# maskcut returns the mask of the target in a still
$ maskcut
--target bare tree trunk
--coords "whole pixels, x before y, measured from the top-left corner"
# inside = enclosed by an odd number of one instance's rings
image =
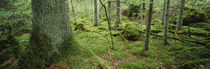
[[[142,17],[144,18],[145,17],[144,14],[146,10],[145,5],[146,7],[145,2],[145,0],[143,0],[143,4],[142,9],[143,7],[143,12]]]
[[[111,18],[111,1],[108,1],[108,11],[110,23],[112,21]]]
[[[98,4],[98,0],[94,0],[94,26],[99,26],[100,22],[99,17],[99,13]]]
[[[62,54],[66,53],[67,49],[73,45],[69,42],[74,39],[72,39],[72,35],[73,33],[70,24],[69,2],[68,0],[67,0],[32,0],[32,6],[33,20],[31,40],[31,45],[29,46],[28,47],[22,56],[19,62],[19,63],[22,68],[19,69],[32,69],[30,68],[39,69],[44,69],[48,66],[56,62],[63,57],[66,57]]]
[[[150,0],[149,7],[148,19],[146,31],[146,35],[145,46],[145,51],[148,51],[149,49],[149,39],[150,41],[149,37],[150,39],[151,27],[152,18],[153,4],[153,0]]]
[[[176,30],[179,31],[182,29],[183,18],[183,14],[185,2],[185,0],[180,0],[180,4],[179,9],[180,7],[179,13],[179,17],[178,18]]]
[[[121,13],[120,6],[121,8],[120,4],[120,0],[116,0],[116,5],[117,9],[116,14],[117,14],[116,21],[116,25],[114,26],[118,27],[119,25],[120,23],[121,25]]]
[[[164,0],[164,5],[162,13],[162,23],[164,26],[164,20],[165,16],[164,18],[165,14],[166,2],[168,0]]]
[[[162,11],[165,11],[164,18],[164,38],[163,36],[164,41],[164,45],[167,45],[168,44],[167,39],[168,26],[169,12],[170,4],[170,0],[166,0],[165,2],[166,6],[165,4],[165,10]]]

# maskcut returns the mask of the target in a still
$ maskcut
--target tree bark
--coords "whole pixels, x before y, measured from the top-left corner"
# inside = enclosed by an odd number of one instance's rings
[[[116,5],[117,9],[116,14],[117,14],[116,21],[116,25],[114,25],[118,27],[119,25],[120,23],[121,25],[121,13],[120,6],[121,8],[120,4],[120,0],[116,0]]]
[[[151,27],[152,17],[153,3],[153,0],[150,0],[149,7],[148,19],[146,31],[146,35],[145,46],[145,51],[148,51],[149,49],[149,40],[151,31]]]
[[[165,14],[166,2],[168,0],[164,0],[164,5],[162,13],[162,23],[164,26],[164,18]]]
[[[69,1],[67,0],[32,0],[32,11],[33,17],[32,34],[30,39],[31,43],[31,45],[27,47],[26,51],[24,53],[21,58],[19,62],[20,66],[23,69],[28,69],[32,68],[37,69],[44,69],[48,66],[56,62],[62,57],[64,56],[63,53],[65,53],[67,46],[71,46],[70,41],[71,39],[72,41],[72,35],[73,33],[70,24]]]
[[[165,5],[166,3],[165,8],[164,12],[165,10],[164,18],[164,38],[163,36],[164,41],[164,45],[167,45],[168,44],[167,40],[168,26],[169,12],[170,4],[170,0],[166,0],[165,3],[166,1]]]
[[[180,7],[179,13],[179,17],[178,18],[176,30],[179,31],[182,29],[183,18],[183,14],[185,2],[185,0],[180,0],[180,4],[179,9]]]
[[[94,0],[94,26],[99,26],[100,23],[99,18],[99,13],[98,4],[98,0]]]
[[[143,12],[142,17],[144,18],[145,17],[144,14],[146,10],[145,5],[146,7],[145,2],[145,0],[143,0],[143,4],[142,9],[143,7]]]

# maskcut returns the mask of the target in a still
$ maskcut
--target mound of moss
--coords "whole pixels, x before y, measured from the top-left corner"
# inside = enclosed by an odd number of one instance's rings
[[[39,49],[36,48],[40,48],[38,47],[29,46],[29,48],[27,48],[21,57],[20,61],[17,67],[18,69],[22,69],[27,68],[25,69],[31,68],[35,68],[44,69],[49,67],[55,64],[63,62],[71,69],[109,69],[109,67],[97,56],[95,54],[92,50],[85,45],[78,43],[76,38],[73,38],[66,43],[64,44],[68,45],[63,48],[61,48],[62,52],[63,53],[52,55],[54,56],[42,55],[40,57],[40,54],[46,54],[42,51],[47,51],[42,49],[48,49],[45,47],[43,47]],[[33,50],[33,49],[37,49],[36,50],[37,51]],[[40,52],[41,50],[42,52]]]
[[[126,24],[122,32],[123,37],[128,40],[135,41],[140,40],[138,39],[143,39],[144,36],[143,36],[142,32],[139,27],[139,24],[133,23],[129,23],[127,24]]]
[[[201,9],[192,8],[186,7],[184,8],[183,21],[183,25],[186,26],[187,26],[194,23],[203,22],[207,22],[208,18],[207,12]],[[178,18],[178,14],[176,17],[175,15],[175,18],[172,18],[175,20],[171,21],[176,23]]]
[[[127,9],[123,11],[123,15],[127,16],[129,19],[133,19],[134,17],[134,19],[138,17],[139,17],[140,10],[140,6],[138,5],[132,4],[131,3]]]
[[[203,28],[208,31],[210,31],[210,24],[208,23],[203,22],[199,22],[199,23],[192,24],[193,27],[199,28]]]

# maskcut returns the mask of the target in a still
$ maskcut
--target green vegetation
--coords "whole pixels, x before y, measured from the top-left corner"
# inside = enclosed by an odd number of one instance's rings
[[[63,69],[61,68],[68,69],[208,69],[210,65],[210,39],[209,6],[210,0],[187,0],[184,7],[182,29],[178,31],[176,30],[177,26],[176,24],[179,18],[179,7],[180,3],[179,0],[171,0],[171,3],[169,11],[167,38],[167,45],[164,45],[164,30],[165,28],[162,23],[163,6],[164,0],[154,1],[153,12],[152,10],[153,15],[151,23],[151,30],[149,46],[149,51],[145,50],[146,25],[148,16],[147,15],[149,8],[148,4],[151,2],[145,0],[120,0],[121,16],[119,22],[116,13],[116,8],[117,6],[115,0],[106,0],[102,1],[105,5],[108,11],[108,16],[111,23],[110,29],[105,16],[104,8],[98,2],[98,10],[100,23],[98,26],[94,26],[95,19],[93,0],[72,0],[73,3],[69,3],[71,7],[67,7],[70,13],[65,13],[70,15],[69,19],[62,14],[60,14],[68,11],[51,11],[48,15],[57,15],[58,23],[56,25],[52,23],[40,25],[38,26],[46,28],[39,28],[34,22],[39,20],[34,19],[35,16],[39,16],[37,11],[31,2],[37,2],[40,0],[1,0],[0,5],[0,69]],[[51,44],[51,43],[58,41],[63,42],[57,47],[53,48]],[[55,22],[56,16],[54,19],[46,20],[46,23],[51,22]],[[112,44],[111,39],[113,35],[114,49],[111,48]],[[73,32],[63,36],[65,34],[69,32],[70,25]],[[48,37],[50,36],[47,34],[54,35],[61,34],[55,37]],[[61,7],[56,4],[50,8]],[[118,26],[115,26],[116,22],[122,23]],[[113,31],[111,36],[109,30]],[[62,0],[52,0],[53,2]],[[45,7],[45,11],[50,9]],[[45,12],[39,11],[40,14]],[[70,19],[69,23],[65,22]],[[48,5],[43,5],[42,8]],[[54,49],[60,52],[53,51]],[[40,17],[39,17],[41,19],[45,19]],[[48,33],[53,31],[53,33]]]

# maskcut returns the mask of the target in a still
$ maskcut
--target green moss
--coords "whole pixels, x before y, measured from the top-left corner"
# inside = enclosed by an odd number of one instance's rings
[[[124,63],[123,66],[125,69],[143,69],[143,66],[139,64],[128,63]]]
[[[113,54],[116,58],[121,59],[125,58],[126,59],[129,55],[129,53],[125,52],[118,51],[114,51]]]
[[[122,32],[123,37],[129,40],[136,41],[140,39],[143,39],[144,37],[142,33],[141,34],[142,30],[139,28],[139,24],[132,23],[128,23],[127,25],[126,23],[124,30]]]
[[[198,23],[192,24],[193,27],[198,28],[203,28],[208,31],[210,31],[210,24],[208,23],[200,22]]]

